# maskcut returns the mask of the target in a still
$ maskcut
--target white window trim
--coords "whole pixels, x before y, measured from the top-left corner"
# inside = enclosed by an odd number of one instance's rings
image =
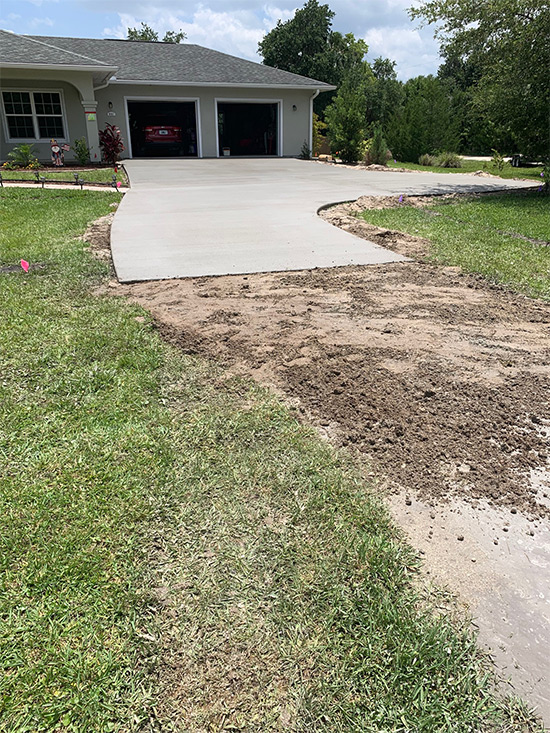
[[[221,158],[219,150],[219,142],[218,103],[225,103],[229,102],[240,103],[273,104],[278,104],[278,129],[277,154],[269,156],[263,155],[253,156],[251,157],[265,158],[283,157],[283,99],[245,98],[220,98],[216,97],[214,100],[215,116],[216,146],[216,150],[217,158]]]
[[[149,96],[124,96],[124,101],[127,137],[129,158],[133,158],[133,153],[131,141],[129,114],[129,109],[128,102],[137,101],[148,101],[153,102],[157,101],[176,102],[194,102],[195,106],[195,118],[197,138],[197,156],[188,156],[191,157],[202,158],[202,124],[201,117],[200,98],[196,97],[171,97],[165,96],[161,97]]]
[[[38,129],[38,116],[49,116],[47,115],[37,115],[35,107],[34,97],[34,93],[59,93],[62,113],[61,116],[65,133],[64,138],[56,138],[59,143],[68,143],[70,139],[68,132],[68,123],[63,93],[62,89],[11,88],[4,87],[0,95],[2,106],[2,116],[6,141],[9,143],[26,143],[30,144],[49,143],[50,137],[43,138],[37,137]],[[9,135],[9,129],[7,120],[8,116],[5,109],[3,92],[13,92],[26,93],[30,94],[33,124],[35,134],[35,138],[11,138]],[[29,115],[20,115],[24,117]],[[60,116],[58,115],[49,115],[52,116]]]

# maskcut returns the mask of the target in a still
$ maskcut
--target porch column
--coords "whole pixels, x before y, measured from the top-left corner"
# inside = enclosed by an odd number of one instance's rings
[[[101,153],[99,145],[98,127],[97,120],[97,111],[98,102],[95,100],[88,100],[82,99],[81,103],[84,109],[88,146],[90,150],[90,160],[95,163],[101,162]]]

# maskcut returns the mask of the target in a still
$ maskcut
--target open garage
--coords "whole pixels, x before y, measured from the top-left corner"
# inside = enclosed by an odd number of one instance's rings
[[[279,122],[280,107],[279,102],[217,101],[218,129],[218,147],[220,156],[278,156],[280,151],[279,131],[280,127]]]
[[[131,157],[197,157],[199,153],[198,146],[196,101],[144,100],[128,100],[127,105],[131,144]]]

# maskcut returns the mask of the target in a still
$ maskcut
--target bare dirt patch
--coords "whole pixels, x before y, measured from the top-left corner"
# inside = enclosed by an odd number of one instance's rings
[[[411,262],[386,265],[119,285],[111,280],[108,291],[122,293],[151,312],[161,333],[184,350],[213,357],[235,372],[250,375],[281,393],[332,442],[342,444],[366,457],[383,488],[395,491],[390,503],[392,512],[426,560],[426,572],[438,583],[449,584],[477,617],[481,640],[488,646],[506,677],[510,673],[517,690],[538,704],[545,715],[550,716],[547,692],[547,599],[541,590],[548,565],[548,519],[550,515],[550,389],[550,306],[490,285],[482,278],[427,263]],[[374,227],[352,216],[358,209],[398,205],[396,197],[361,200],[320,213],[332,223],[412,258],[423,258],[427,251],[427,241]],[[423,206],[434,199],[418,196],[403,203]],[[529,628],[529,642],[520,630]]]
[[[415,262],[366,267],[349,267],[298,272],[162,281],[115,287],[150,310],[163,334],[187,350],[222,359],[231,369],[249,373],[293,400],[332,440],[361,451],[392,486],[404,488],[426,499],[443,499],[453,495],[515,508],[534,516],[550,516],[550,500],[539,478],[548,469],[550,449],[549,385],[550,367],[550,306],[490,285],[483,279],[451,268]],[[398,197],[363,197],[357,201],[320,212],[328,221],[408,256],[421,257],[427,252],[427,240],[375,227],[353,216],[358,210],[396,206]],[[108,257],[112,214],[93,223],[84,237],[98,257]],[[406,197],[405,205],[427,206],[433,197]]]
[[[312,159],[315,163],[359,170],[406,173],[428,173],[432,171],[427,170],[398,167],[392,167],[385,165],[360,163],[352,164],[347,164],[324,157],[321,159]],[[499,178],[500,176],[491,173],[486,170],[480,169],[476,171],[459,170],[462,175],[471,175],[479,177],[494,178]],[[515,180],[523,180],[519,178]]]
[[[99,259],[106,261],[111,260],[110,237],[112,224],[114,217],[114,212],[91,222],[82,238],[88,244],[93,255]]]
[[[457,495],[520,509],[535,516],[549,515],[547,499],[529,479],[530,471],[547,468],[549,449],[550,308],[544,304],[489,286],[484,280],[449,268],[413,263],[329,269],[293,273],[191,279],[120,286],[120,290],[150,310],[163,334],[185,349],[221,359],[231,368],[249,373],[288,396],[334,440],[362,452],[391,485],[403,487],[427,499]]]

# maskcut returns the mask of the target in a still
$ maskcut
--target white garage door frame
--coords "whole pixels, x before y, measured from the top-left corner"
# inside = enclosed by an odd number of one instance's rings
[[[215,117],[216,145],[217,157],[220,158],[219,141],[219,126],[218,103],[240,103],[263,104],[278,104],[278,120],[277,143],[277,156],[254,156],[257,157],[283,157],[283,99],[245,98],[215,98]]]
[[[197,158],[202,158],[202,126],[201,122],[200,97],[175,97],[125,96],[124,98],[125,107],[126,123],[128,135],[128,147],[129,157],[133,159],[133,155],[130,131],[129,114],[128,102],[140,101],[145,102],[179,102],[183,103],[188,102],[195,102],[195,114],[197,138]]]

